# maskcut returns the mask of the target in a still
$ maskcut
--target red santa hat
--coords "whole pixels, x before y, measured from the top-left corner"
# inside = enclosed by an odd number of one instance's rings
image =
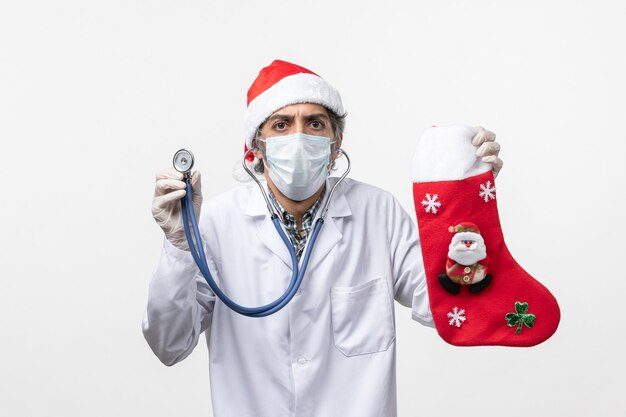
[[[244,152],[251,148],[253,139],[258,128],[268,117],[278,110],[288,105],[299,103],[308,103],[319,104],[341,115],[344,111],[340,95],[336,89],[312,71],[292,63],[275,59],[271,64],[260,71],[247,93],[247,109],[245,117],[245,126],[246,132]],[[244,171],[236,169],[234,176],[242,182],[250,179]],[[253,153],[249,153],[246,159],[246,163],[251,170],[255,160]]]

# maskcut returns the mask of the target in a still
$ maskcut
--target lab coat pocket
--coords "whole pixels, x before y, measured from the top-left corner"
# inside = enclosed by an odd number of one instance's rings
[[[331,287],[331,317],[335,347],[347,356],[353,356],[385,351],[390,347],[395,338],[395,333],[392,309],[392,305],[387,287],[387,281],[382,276],[355,287]]]

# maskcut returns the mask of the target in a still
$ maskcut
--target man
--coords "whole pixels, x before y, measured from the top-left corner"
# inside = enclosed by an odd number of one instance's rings
[[[194,348],[202,331],[207,334],[214,416],[310,416],[375,417],[396,415],[395,351],[395,322],[393,300],[411,309],[413,320],[433,327],[417,230],[415,224],[392,195],[375,187],[349,179],[337,186],[298,295],[283,309],[265,318],[252,318],[236,314],[215,297],[198,270],[188,250],[180,214],[180,200],[185,194],[182,175],[168,168],[157,175],[153,214],[166,235],[162,256],[151,280],[147,310],[143,323],[144,336],[159,359],[168,366],[183,360]],[[319,76],[304,68],[282,61],[275,61],[261,71],[248,93],[246,148],[253,149],[248,164],[263,174],[272,205],[276,207],[294,248],[301,258],[312,226],[337,179],[327,177],[342,141],[344,112],[338,92]],[[193,174],[195,210],[201,212],[199,221],[211,274],[228,297],[245,306],[261,306],[282,295],[291,277],[290,255],[275,230],[260,190],[254,184],[242,185],[201,205],[200,174]],[[502,165],[493,133],[481,129],[473,140],[479,154],[497,172]]]

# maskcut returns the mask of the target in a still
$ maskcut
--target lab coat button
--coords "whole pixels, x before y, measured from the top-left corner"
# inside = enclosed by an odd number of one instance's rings
[[[300,357],[297,361],[298,364],[302,367],[308,364],[309,360],[305,357]]]
[[[303,291],[302,288],[299,288],[296,293],[295,295],[300,295],[302,292]]]

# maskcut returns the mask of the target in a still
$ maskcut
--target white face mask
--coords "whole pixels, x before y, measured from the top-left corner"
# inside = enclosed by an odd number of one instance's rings
[[[265,156],[269,165],[268,174],[272,181],[283,194],[292,200],[301,201],[310,197],[319,189],[328,176],[331,144],[330,138],[299,133],[289,135],[267,138],[261,141],[266,143]]]

